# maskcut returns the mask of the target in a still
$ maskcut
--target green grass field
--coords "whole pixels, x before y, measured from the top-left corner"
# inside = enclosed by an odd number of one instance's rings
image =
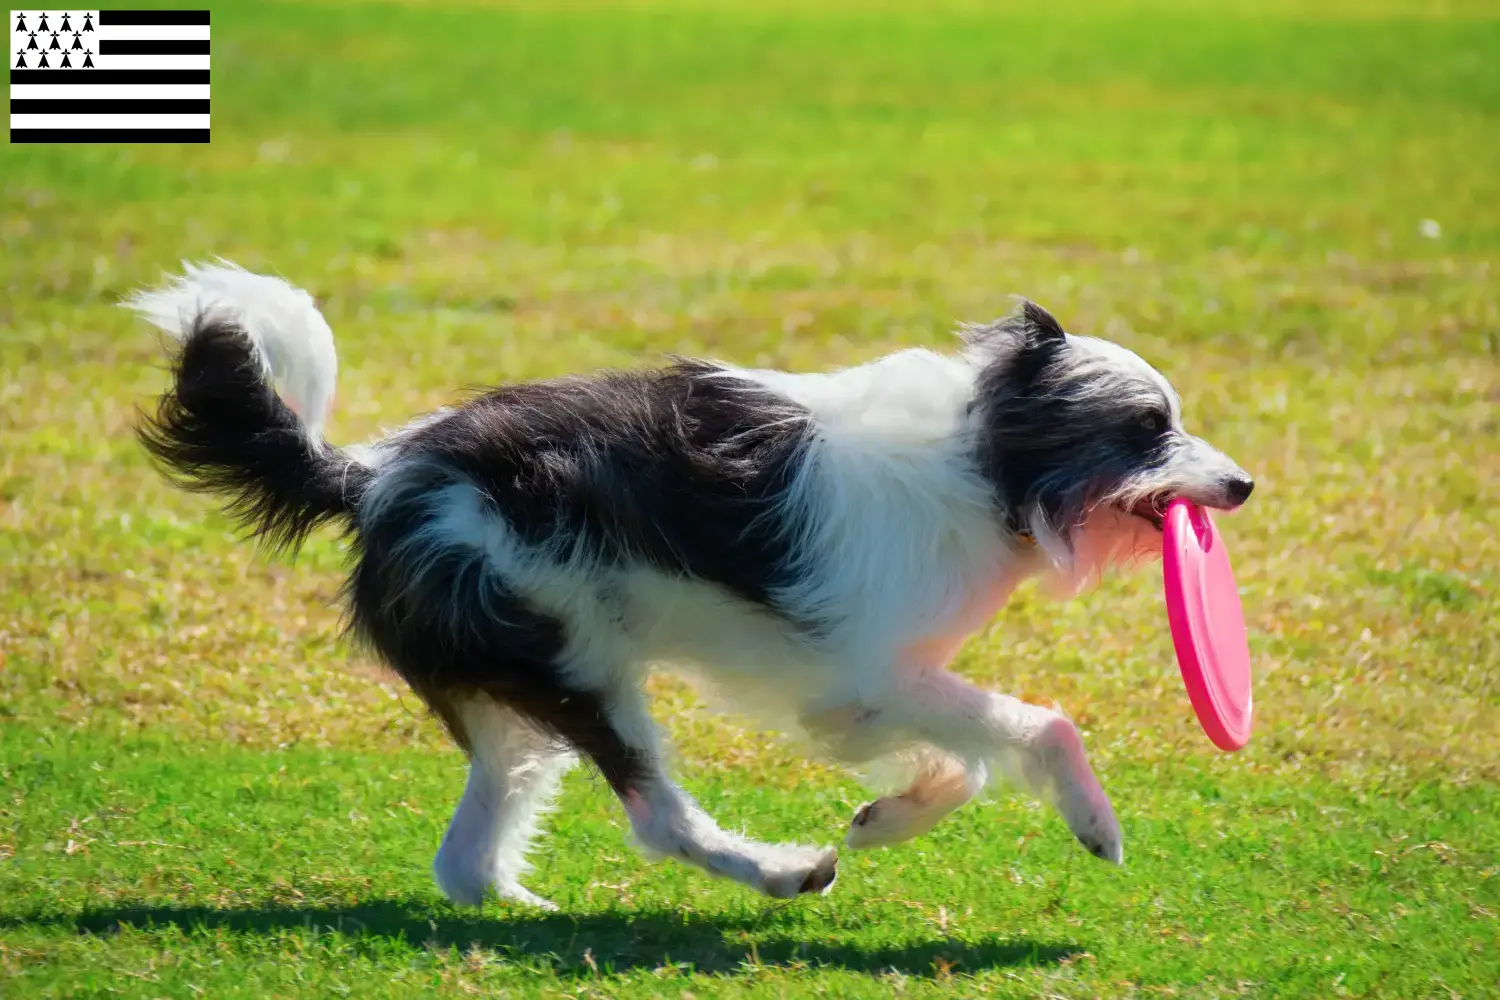
[[[671,2],[537,6],[246,2],[214,6],[214,143],[197,147],[14,147],[0,159],[0,996],[1199,997],[1493,997],[1500,968],[1500,7],[1424,0],[1002,4]],[[904,847],[844,857],[831,895],[779,904],[631,851],[620,812],[594,776],[573,774],[530,883],[562,911],[451,908],[427,868],[463,782],[464,760],[398,683],[338,641],[339,543],[319,536],[292,566],[259,557],[205,501],[170,490],[131,438],[133,413],[165,385],[157,339],[113,304],[181,259],[219,254],[314,289],[339,337],[343,366],[333,439],[354,442],[451,398],[458,387],[694,353],[803,369],[854,363],[899,346],[948,343],[954,323],[998,316],[1023,292],[1077,329],[1121,340],[1161,366],[1183,392],[1189,423],[1257,476],[1255,500],[1224,525],[1243,587],[1256,662],[1257,733],[1241,754],[1218,754],[1196,727],[1173,661],[1155,568],[1123,575],[1067,605],[1025,591],[961,654],[960,670],[991,687],[1059,702],[1080,724],[1125,828],[1127,867],[1104,866],[1078,848],[1059,819],[1020,797],[994,796]],[[656,685],[686,785],[725,823],[770,838],[835,842],[864,794],[854,782],[747,728],[726,726],[674,681]]]

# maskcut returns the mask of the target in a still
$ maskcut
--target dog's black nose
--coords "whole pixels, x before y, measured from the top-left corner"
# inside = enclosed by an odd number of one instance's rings
[[[1224,484],[1227,496],[1235,506],[1242,505],[1247,501],[1254,489],[1254,481],[1247,476],[1240,475],[1228,478]]]

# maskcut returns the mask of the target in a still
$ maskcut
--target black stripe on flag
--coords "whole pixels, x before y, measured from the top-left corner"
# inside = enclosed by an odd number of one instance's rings
[[[11,99],[10,114],[209,114],[211,102],[207,99],[102,99]]]
[[[210,12],[206,10],[190,11],[156,10],[136,10],[132,11],[112,10],[99,11],[99,25],[104,26],[133,25],[208,25],[210,21]]]
[[[28,69],[11,69],[10,74],[10,84],[53,84],[76,85],[103,84],[210,84],[210,71],[206,69],[200,70],[176,70],[142,69],[118,70],[101,69],[64,71]]]
[[[159,39],[123,40],[115,39],[100,39],[99,44],[100,55],[175,55],[210,54],[210,41],[206,39],[186,40]]]
[[[206,143],[210,141],[209,129],[10,129],[10,143],[101,143],[124,142],[161,143]]]

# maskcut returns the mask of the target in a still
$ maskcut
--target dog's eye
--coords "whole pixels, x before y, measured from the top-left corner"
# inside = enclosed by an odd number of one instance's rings
[[[1159,432],[1162,428],[1162,421],[1156,414],[1148,414],[1140,419],[1139,424],[1142,429],[1148,432],[1154,433]]]

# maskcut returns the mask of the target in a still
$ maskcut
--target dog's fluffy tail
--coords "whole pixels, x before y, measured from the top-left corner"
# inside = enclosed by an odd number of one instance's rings
[[[215,265],[184,264],[184,274],[158,289],[140,292],[123,303],[172,336],[178,344],[172,367],[172,385],[160,399],[154,415],[144,415],[137,435],[175,484],[191,490],[226,496],[226,510],[274,550],[296,549],[317,525],[353,515],[374,474],[370,468],[324,442],[321,430],[333,396],[337,365],[332,332],[309,295],[278,278],[255,274],[223,261]]]

